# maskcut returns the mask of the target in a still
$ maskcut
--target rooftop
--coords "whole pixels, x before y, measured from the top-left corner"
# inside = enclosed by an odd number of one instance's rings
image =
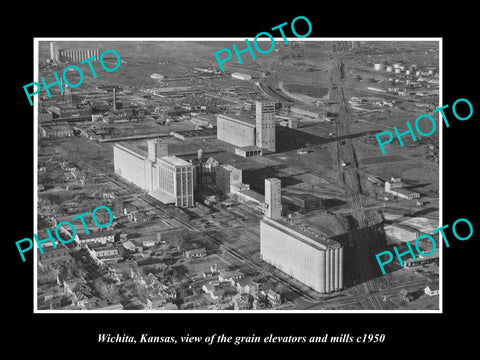
[[[296,225],[288,222],[284,219],[278,219],[274,220],[267,217],[264,217],[262,221],[284,232],[288,232],[288,234],[294,237],[298,240],[303,242],[317,249],[326,251],[327,247],[336,247],[340,245],[338,242],[327,237],[323,231],[319,231],[308,224],[301,223]]]
[[[42,128],[46,130],[58,130],[56,131],[65,130],[70,130],[73,128],[67,125],[41,125],[40,128]]]
[[[406,195],[416,194],[417,192],[404,188],[395,188],[391,189],[391,191],[396,191],[394,192],[400,193]]]
[[[262,150],[262,148],[255,146],[246,146],[242,147],[237,148],[244,151],[255,151]]]
[[[109,231],[102,231],[92,232],[89,234],[82,234],[79,236],[81,240],[89,239],[94,238],[98,238],[103,237],[112,236],[116,233],[112,230],[107,230]]]
[[[262,195],[252,190],[248,189],[244,190],[242,190],[239,192],[257,201],[262,203],[265,202],[265,197]]]
[[[251,127],[255,127],[256,123],[256,119],[255,118],[251,118],[245,115],[221,114],[217,115],[217,119],[221,118],[247,125]]]
[[[157,189],[148,192],[148,196],[149,195],[158,200],[164,204],[173,204],[177,201],[176,200],[175,196],[172,195],[160,188],[155,188]]]
[[[161,157],[160,159],[174,166],[190,166],[192,165],[188,162],[182,159],[175,156],[164,156],[166,157]]]

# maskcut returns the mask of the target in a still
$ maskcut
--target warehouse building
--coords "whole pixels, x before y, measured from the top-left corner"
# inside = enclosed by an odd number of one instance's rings
[[[91,108],[79,108],[66,104],[58,104],[49,107],[48,110],[52,115],[52,120],[57,121],[92,121],[92,112]]]
[[[415,198],[420,198],[420,193],[403,188],[403,184],[398,182],[391,182],[387,181],[386,183],[385,181],[385,192],[393,195],[407,200],[411,200]]]
[[[42,138],[69,137],[74,136],[74,132],[72,127],[64,125],[44,125],[39,127],[40,134]]]
[[[247,74],[236,72],[235,72],[231,74],[232,78],[238,79],[241,80],[248,81],[252,79],[252,76],[251,76]]]
[[[168,156],[167,144],[160,140],[148,140],[148,153],[124,144],[115,144],[114,149],[114,163],[115,173],[119,175],[141,188],[148,191],[149,195],[163,203],[170,204],[174,204],[180,207],[189,207],[194,206],[194,168],[192,164],[175,156]]]

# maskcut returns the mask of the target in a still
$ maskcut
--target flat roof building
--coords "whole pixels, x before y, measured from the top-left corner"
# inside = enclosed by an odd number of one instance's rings
[[[385,181],[385,192],[404,199],[411,200],[415,198],[420,198],[420,193],[401,187],[403,184],[399,182],[391,182],[387,181],[386,183]]]
[[[290,225],[282,219],[273,220],[265,216],[260,223],[260,255],[263,260],[322,294],[340,290],[343,288],[343,247],[337,242],[322,235],[314,236]]]
[[[148,153],[124,144],[115,144],[114,149],[114,163],[115,173],[119,175],[141,188],[148,191],[149,195],[163,203],[170,204],[174,204],[180,207],[189,207],[194,206],[194,168],[192,164],[182,159],[175,156],[168,156],[168,147],[165,142],[156,140],[148,140]]]
[[[238,147],[253,146],[255,145],[255,121],[246,117],[237,116],[231,115],[217,115],[217,138]]]
[[[67,125],[41,125],[43,126],[39,126],[39,128],[40,134],[42,138],[66,137],[74,136],[74,133],[73,128]]]
[[[230,165],[226,164],[217,166],[215,170],[216,180],[216,188],[226,194],[228,194],[232,191],[231,188],[232,185],[236,185],[242,182],[242,170],[236,168]]]
[[[246,116],[222,115],[217,115],[217,138],[233,145],[239,148],[250,147],[255,147],[263,149],[267,149],[273,152],[275,151],[275,102],[264,102],[256,101],[256,107],[255,118],[253,119]]]
[[[241,80],[248,81],[252,79],[252,76],[251,76],[247,74],[236,72],[235,72],[231,74],[232,78],[235,78]]]
[[[88,234],[79,235],[79,245],[97,244],[101,244],[105,245],[109,242],[114,242],[114,238],[115,234],[113,230],[110,230],[106,231],[102,231],[92,232]]]
[[[52,113],[52,120],[57,121],[92,121],[92,112],[91,108],[80,108],[74,107],[70,105],[64,104],[56,104],[58,105],[53,105],[48,108],[48,111]]]

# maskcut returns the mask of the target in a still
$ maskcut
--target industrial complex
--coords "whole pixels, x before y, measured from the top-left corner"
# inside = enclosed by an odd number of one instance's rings
[[[148,140],[148,153],[145,155],[138,152],[123,145],[115,144],[114,149],[114,165],[116,173],[139,187],[147,191],[152,196],[166,204],[172,203],[180,207],[186,207],[193,206],[194,202],[193,198],[194,194],[194,174],[192,164],[175,156],[167,156],[165,143],[155,140]]]
[[[51,97],[38,95],[38,223],[38,229],[54,229],[59,224],[103,204],[112,210],[113,222],[99,232],[89,220],[75,228],[75,236],[64,227],[61,235],[77,239],[57,249],[48,247],[36,256],[36,307],[40,310],[90,311],[101,310],[217,311],[268,310],[296,311],[357,310],[436,310],[439,306],[439,255],[428,241],[418,244],[423,252],[433,254],[423,261],[389,262],[381,274],[374,254],[393,248],[403,249],[405,242],[438,227],[439,209],[438,134],[402,143],[391,141],[388,157],[379,153],[374,135],[383,129],[404,126],[406,116],[412,118],[438,106],[439,82],[439,43],[434,41],[319,41],[311,39],[277,47],[274,52],[243,64],[226,63],[222,73],[210,57],[219,44],[208,41],[39,41],[39,76],[48,77],[57,70],[96,57],[90,65],[97,69],[102,48],[114,49],[121,57],[123,66],[98,78],[85,78],[81,88],[50,86]],[[39,230],[39,239],[48,237]]]

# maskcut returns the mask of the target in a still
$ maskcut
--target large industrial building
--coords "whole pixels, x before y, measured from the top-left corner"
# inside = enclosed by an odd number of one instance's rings
[[[285,221],[281,219],[274,220],[265,216],[260,223],[260,251],[262,259],[318,292],[323,294],[343,289],[343,247],[337,242],[328,238],[318,237],[291,226]]]
[[[222,115],[217,115],[217,138],[233,145],[240,149],[244,148],[248,148],[250,152],[258,149],[257,154],[261,154],[261,148],[274,152],[275,150],[275,102],[256,102],[255,120],[244,116]]]
[[[341,244],[322,233],[313,230],[311,226],[299,226],[288,222],[281,217],[281,198],[280,179],[265,179],[265,215],[260,224],[260,255],[263,260],[322,294],[340,290],[343,288],[343,248]]]
[[[139,149],[135,149],[127,145],[115,144],[114,149],[114,165],[115,173],[119,175],[141,188],[148,191],[148,194],[161,202],[169,204],[174,204],[179,207],[189,207],[194,206],[194,168],[192,164],[175,156],[168,156],[165,143],[158,140],[148,140],[148,152],[146,153]]]
[[[237,185],[242,183],[242,170],[236,168],[228,164],[224,164],[226,165],[221,165],[217,166],[215,170],[216,178],[216,189],[228,195],[232,191],[231,186],[233,185]]]
[[[398,183],[392,182],[387,181],[386,183],[385,181],[385,192],[393,195],[407,200],[411,200],[415,198],[420,198],[420,193],[401,187],[404,185],[402,183]]]
[[[76,107],[66,104],[57,104],[55,105],[49,106],[47,110],[52,114],[52,120],[57,122],[64,121],[73,121],[77,122],[84,121],[92,121],[92,111],[90,107],[83,107],[85,108]]]
[[[69,61],[80,62],[87,59],[95,56],[95,59],[92,59],[93,62],[99,61],[100,57],[100,49],[59,49],[59,57],[61,61]]]
[[[218,139],[229,143],[238,147],[253,146],[255,145],[255,124],[254,120],[244,117],[229,115],[217,115],[217,137]]]

